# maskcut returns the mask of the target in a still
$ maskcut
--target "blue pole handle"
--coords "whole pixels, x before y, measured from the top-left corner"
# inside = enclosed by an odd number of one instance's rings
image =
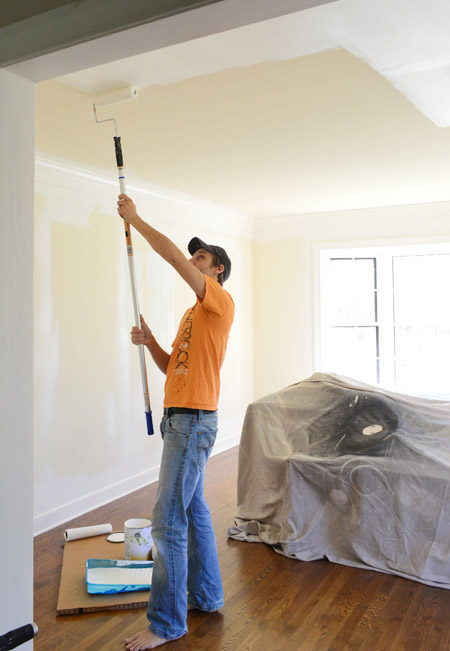
[[[151,411],[147,412],[146,410],[145,414],[146,414],[147,427],[147,431],[148,435],[153,435],[154,433],[152,418],[152,414]]]

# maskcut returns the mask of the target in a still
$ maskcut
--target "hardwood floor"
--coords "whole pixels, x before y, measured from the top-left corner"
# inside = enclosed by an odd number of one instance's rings
[[[450,592],[397,577],[320,561],[307,563],[285,558],[263,544],[238,542],[227,538],[226,529],[233,524],[236,508],[237,447],[210,459],[207,466],[205,491],[212,513],[217,539],[225,593],[225,607],[217,614],[204,614],[194,610],[188,614],[189,634],[163,647],[171,651],[191,650],[228,651],[323,651],[333,650],[392,651],[450,651]],[[64,543],[63,532],[68,526],[83,526],[89,519],[84,516],[35,538],[35,619],[40,629],[35,641],[35,650],[117,651],[124,649],[123,639],[146,626],[145,609],[104,613],[55,616]],[[156,483],[90,513],[89,522],[111,522],[114,529],[122,529],[126,517],[150,517],[156,493]]]

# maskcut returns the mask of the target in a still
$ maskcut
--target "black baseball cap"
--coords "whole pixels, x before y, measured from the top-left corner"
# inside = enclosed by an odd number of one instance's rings
[[[209,245],[204,242],[198,237],[193,237],[188,245],[189,254],[193,255],[197,250],[201,248],[217,256],[224,267],[223,276],[224,281],[228,279],[231,271],[231,262],[226,252],[222,247],[215,245]]]

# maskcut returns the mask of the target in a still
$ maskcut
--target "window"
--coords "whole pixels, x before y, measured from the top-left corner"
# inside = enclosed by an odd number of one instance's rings
[[[318,339],[319,343],[316,349],[317,365],[320,370],[345,375],[361,381],[386,387],[402,392],[450,399],[450,244],[391,247],[330,249],[320,246],[320,297]]]

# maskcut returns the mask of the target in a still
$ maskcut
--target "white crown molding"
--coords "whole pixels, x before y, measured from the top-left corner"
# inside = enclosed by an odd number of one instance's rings
[[[171,227],[179,227],[181,217],[185,223],[189,222],[190,228],[219,231],[225,235],[243,237],[259,241],[279,241],[298,238],[327,239],[353,239],[351,232],[357,232],[356,237],[383,237],[382,229],[388,235],[450,234],[450,202],[439,202],[365,208],[258,218],[254,219],[229,207],[154,184],[142,179],[129,177],[127,181],[127,191],[138,200],[146,203],[158,218]],[[82,190],[114,202],[118,192],[118,182],[114,172],[76,163],[38,152],[36,158],[36,182],[76,191]]]
[[[264,218],[253,219],[252,239],[256,241],[277,241],[299,238],[328,239],[351,239],[351,233],[358,233],[354,239],[364,237],[383,237],[382,231],[389,235],[450,234],[450,202],[434,202],[432,203],[374,207],[368,208],[311,213]]]
[[[130,176],[127,180],[127,192],[138,200],[150,203],[154,211],[170,224],[175,223],[182,217],[185,221],[189,219],[190,226],[203,230],[218,230],[226,235],[251,238],[252,218],[229,207],[154,184],[144,180]],[[119,190],[117,176],[106,170],[85,165],[81,165],[42,153],[37,152],[35,163],[35,179],[37,184],[41,183],[77,191],[82,187],[84,191],[115,202]]]

